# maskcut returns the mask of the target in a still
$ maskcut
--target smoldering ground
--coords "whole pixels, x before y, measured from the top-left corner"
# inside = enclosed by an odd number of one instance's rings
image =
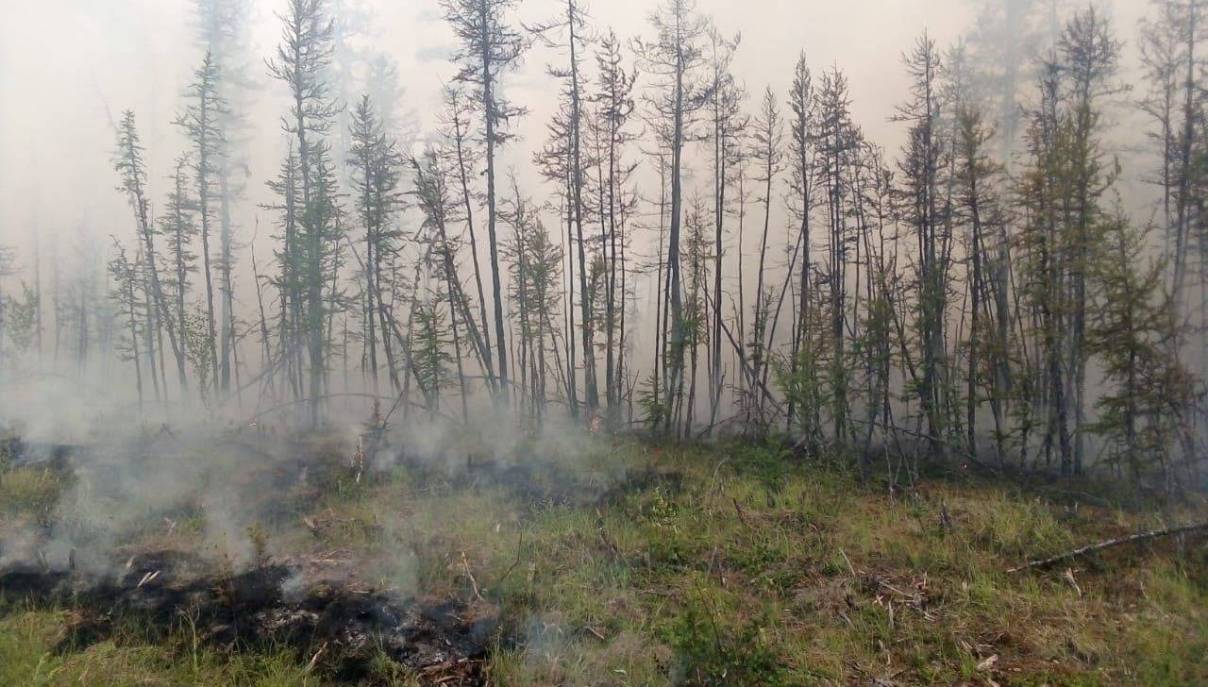
[[[104,419],[88,418],[87,408],[66,409],[57,422],[10,416],[2,449],[8,470],[0,479],[42,479],[46,487],[35,509],[0,504],[0,598],[66,607],[76,611],[58,647],[63,650],[113,638],[132,623],[145,628],[144,638],[158,641],[184,629],[210,645],[234,649],[287,645],[326,674],[351,679],[362,677],[383,658],[442,684],[477,684],[482,659],[494,642],[523,640],[535,624],[522,622],[504,628],[462,553],[434,564],[433,543],[444,536],[439,514],[419,512],[413,502],[367,513],[358,520],[326,507],[403,475],[418,490],[471,502],[483,490],[514,504],[514,520],[549,506],[603,504],[626,490],[674,480],[621,459],[612,440],[553,421],[539,431],[485,414],[472,427],[416,412],[385,419],[381,407],[346,411],[364,419],[315,432],[292,431],[283,413],[265,413],[252,423],[171,420],[139,423],[124,433],[115,428],[120,409]],[[515,521],[496,524],[499,537],[514,537]]]

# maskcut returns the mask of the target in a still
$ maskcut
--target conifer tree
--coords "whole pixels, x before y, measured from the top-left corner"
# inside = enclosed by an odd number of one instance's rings
[[[498,85],[502,74],[515,68],[526,47],[523,38],[508,25],[506,16],[519,0],[441,0],[445,16],[462,45],[453,58],[460,67],[456,77],[457,81],[471,86],[482,123],[482,138],[485,151],[485,165],[488,242],[492,275],[492,288],[494,304],[495,344],[499,376],[498,399],[506,405],[508,394],[508,361],[505,340],[504,302],[497,233],[496,155],[498,147],[509,140],[508,128],[512,119],[524,115],[524,108],[513,106],[503,96]]]

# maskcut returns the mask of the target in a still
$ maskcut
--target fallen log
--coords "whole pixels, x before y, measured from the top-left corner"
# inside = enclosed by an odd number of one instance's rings
[[[1170,528],[1136,533],[1125,537],[1114,538],[1068,551],[1048,558],[1033,560],[1019,566],[1007,570],[1008,574],[1034,568],[1042,568],[1090,553],[1125,544],[1202,530],[1208,530],[1208,522],[1188,524]]]

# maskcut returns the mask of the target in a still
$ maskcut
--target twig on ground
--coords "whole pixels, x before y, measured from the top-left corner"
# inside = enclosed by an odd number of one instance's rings
[[[853,578],[859,577],[856,571],[849,558],[843,549],[838,549],[841,555],[845,561]]]
[[[751,524],[747,520],[739,502],[738,502],[737,498],[731,498],[738,517],[739,519],[746,527],[751,528]]]
[[[464,571],[471,584],[474,594],[479,601],[486,601],[482,595],[478,584],[469,567],[468,561],[464,552],[461,552],[461,562]]]
[[[324,642],[318,650],[312,657],[305,668],[304,673],[310,674],[317,665],[318,661],[327,648],[329,642]]]
[[[500,578],[491,585],[491,588],[496,588],[504,582],[520,564],[523,546],[523,541],[524,531],[520,530],[515,560],[513,562]]]

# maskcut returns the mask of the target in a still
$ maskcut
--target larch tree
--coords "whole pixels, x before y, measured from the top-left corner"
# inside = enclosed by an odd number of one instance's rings
[[[816,106],[818,119],[817,182],[825,198],[826,214],[826,261],[821,271],[827,292],[826,311],[829,339],[827,345],[829,363],[826,367],[827,399],[833,426],[833,440],[843,445],[849,434],[850,386],[846,344],[848,312],[847,276],[849,264],[849,196],[855,192],[850,187],[849,168],[854,165],[859,152],[860,135],[851,118],[850,101],[846,76],[835,67],[824,73],[816,93]]]
[[[128,258],[127,251],[118,240],[113,238],[114,254],[107,265],[111,282],[111,297],[118,303],[125,328],[124,337],[118,340],[117,350],[122,359],[132,362],[134,367],[136,387],[140,409],[144,402],[143,373],[140,358],[139,338],[151,334],[142,328],[140,312],[143,306],[139,278],[140,266]]]
[[[925,34],[917,40],[914,50],[903,58],[912,83],[910,100],[898,108],[895,119],[909,124],[908,138],[900,165],[908,220],[916,239],[918,296],[916,326],[919,338],[921,369],[917,389],[932,451],[937,455],[944,454],[948,397],[948,377],[945,351],[948,302],[948,286],[952,241],[941,177],[947,166],[946,158],[950,153],[943,138],[941,123],[942,105],[939,81],[942,69],[940,56],[933,40]]]
[[[1184,316],[1190,309],[1186,291],[1193,236],[1199,222],[1197,196],[1203,184],[1203,169],[1196,161],[1204,155],[1204,136],[1198,131],[1205,107],[1204,67],[1206,63],[1202,44],[1208,19],[1208,5],[1201,0],[1155,0],[1156,18],[1143,20],[1141,26],[1140,52],[1149,88],[1140,100],[1140,107],[1155,122],[1156,130],[1150,133],[1158,156],[1158,174],[1151,179],[1161,190],[1161,207],[1171,274],[1171,290],[1177,312]],[[1181,336],[1170,343],[1177,354],[1183,355]]]
[[[580,0],[565,0],[561,18],[549,25],[537,28],[538,34],[544,37],[549,45],[564,51],[565,65],[551,65],[547,70],[550,76],[562,82],[562,110],[559,114],[566,139],[566,178],[569,187],[566,199],[570,221],[574,228],[579,280],[580,304],[581,343],[584,369],[584,399],[588,418],[593,417],[600,406],[596,364],[595,317],[591,310],[592,300],[587,297],[588,249],[584,234],[586,207],[584,196],[588,162],[585,155],[585,123],[587,117],[585,83],[582,68],[587,40],[586,15]],[[607,244],[602,242],[601,251],[607,251]],[[555,32],[561,33],[557,38],[550,35]],[[612,371],[610,366],[606,373],[611,377]]]
[[[221,76],[212,54],[207,51],[186,92],[187,105],[176,121],[190,141],[198,218],[200,222],[201,258],[201,270],[205,287],[206,332],[209,340],[207,347],[211,354],[211,380],[221,386],[221,379],[218,356],[219,347],[218,330],[215,309],[215,291],[211,243],[212,229],[215,223],[215,201],[218,195],[218,170],[222,165],[220,158],[224,155],[225,139],[221,126],[228,112],[225,101],[219,93]]]
[[[125,193],[134,215],[138,238],[142,246],[147,286],[147,300],[148,317],[157,317],[167,332],[177,366],[178,378],[182,391],[188,390],[184,344],[173,325],[173,320],[157,262],[155,239],[157,233],[150,217],[150,203],[147,191],[147,176],[144,155],[133,111],[127,110],[123,114],[118,130],[116,155],[114,165],[121,179],[120,190]]]
[[[698,138],[699,113],[708,103],[713,88],[707,73],[707,59],[702,43],[708,32],[709,22],[697,12],[694,0],[664,0],[650,17],[655,39],[638,43],[639,53],[645,71],[653,81],[651,89],[645,96],[661,142],[669,152],[669,213],[666,257],[667,263],[666,287],[669,298],[670,338],[663,354],[665,361],[664,394],[668,395],[682,384],[688,333],[684,317],[683,284],[681,269],[681,235],[684,207],[684,153],[686,144]],[[669,414],[665,430],[671,431]]]
[[[457,187],[461,221],[465,224],[471,256],[479,316],[481,359],[488,386],[495,393],[497,382],[492,354],[491,335],[491,322],[488,316],[474,217],[474,209],[481,195],[470,181],[477,175],[473,170],[478,163],[478,150],[471,136],[471,122],[472,108],[465,95],[457,87],[449,87],[444,90],[443,130],[442,134],[449,142],[454,160],[454,177]]]
[[[1175,464],[1173,447],[1191,443],[1188,412],[1201,392],[1189,371],[1171,351],[1170,342],[1179,338],[1181,327],[1170,291],[1165,286],[1165,267],[1160,260],[1146,259],[1148,231],[1135,230],[1119,210],[1107,220],[1102,241],[1095,246],[1088,276],[1096,285],[1095,307],[1089,317],[1087,335],[1087,352],[1101,358],[1107,388],[1095,403],[1099,413],[1090,428],[1110,440],[1108,462],[1139,484],[1155,465],[1168,491],[1191,477],[1191,461]]]
[[[498,209],[497,204],[496,164],[497,148],[512,138],[508,132],[512,119],[522,115],[525,109],[512,105],[501,93],[498,80],[505,73],[516,68],[526,48],[524,38],[507,23],[507,13],[518,4],[518,0],[441,0],[445,16],[461,44],[453,59],[460,67],[455,79],[473,88],[473,97],[482,122],[482,140],[485,152],[485,164],[488,243],[492,273],[492,287],[494,306],[495,348],[499,380],[497,399],[506,406],[509,391],[504,300],[497,234]]]
[[[993,292],[1001,286],[991,278],[997,257],[990,251],[995,240],[993,228],[1005,223],[995,188],[1002,169],[992,160],[988,149],[993,138],[977,105],[959,105],[956,115],[956,133],[953,152],[956,160],[955,182],[957,189],[954,213],[966,227],[967,285],[969,320],[966,349],[966,449],[974,456],[977,452],[977,412],[983,387],[987,387],[995,424],[995,439],[1000,462],[1004,456],[1005,422],[1003,405],[1007,397],[1004,366],[1008,365],[1006,342],[997,328],[991,329],[992,321],[1008,322],[1010,314],[993,312],[1005,306],[1005,297],[997,297]]]
[[[170,268],[169,277],[165,279],[165,286],[172,291],[175,309],[176,325],[181,341],[187,342],[187,304],[190,276],[197,271],[197,257],[193,244],[198,232],[194,217],[198,207],[193,197],[189,195],[189,184],[188,171],[192,164],[189,157],[183,156],[177,160],[171,180],[172,187],[167,200],[165,213],[159,217],[160,226],[159,230],[166,240]]]
[[[708,138],[712,148],[713,251],[712,322],[709,377],[710,405],[710,427],[717,421],[723,389],[722,336],[724,314],[723,275],[725,248],[726,219],[730,213],[728,206],[728,191],[735,182],[735,168],[742,155],[744,132],[749,120],[742,112],[742,106],[746,93],[735,77],[732,68],[733,57],[740,42],[740,36],[726,37],[714,28],[710,33],[709,69],[711,82],[708,112],[710,128]],[[741,249],[737,254],[741,260]]]
[[[213,175],[217,201],[216,216],[219,225],[217,254],[213,258],[213,267],[218,271],[219,311],[219,387],[224,394],[230,391],[233,376],[238,377],[238,356],[235,346],[237,337],[234,301],[236,259],[235,212],[237,203],[242,196],[250,170],[247,158],[250,126],[248,115],[256,85],[251,75],[254,58],[250,45],[252,0],[196,0],[196,19],[199,41],[221,78],[216,81],[215,97],[225,105],[216,115],[214,127],[222,134],[222,149],[214,163]]]
[[[596,109],[595,126],[604,142],[597,154],[597,166],[600,171],[601,226],[607,240],[608,264],[608,292],[606,300],[606,393],[610,426],[616,426],[621,405],[625,374],[625,275],[626,219],[632,211],[637,198],[628,188],[637,165],[626,160],[626,147],[635,137],[629,126],[635,107],[633,91],[637,76],[636,70],[626,70],[621,45],[613,31],[602,37],[595,55],[598,75],[596,87],[590,98]]]
[[[365,342],[369,378],[376,394],[379,368],[377,349],[380,336],[389,376],[395,391],[399,388],[398,370],[388,321],[392,316],[383,298],[383,282],[386,278],[385,264],[399,251],[402,232],[396,225],[396,218],[403,209],[403,192],[401,188],[403,160],[396,141],[387,134],[368,95],[364,95],[353,112],[348,164],[351,169],[352,189],[363,231],[364,260]]]
[[[298,359],[303,349],[307,352],[310,424],[318,425],[325,370],[325,325],[324,287],[336,244],[337,189],[325,137],[341,107],[329,98],[324,74],[332,56],[333,21],[326,14],[324,0],[290,0],[286,13],[282,16],[282,38],[274,59],[268,62],[269,73],[287,86],[290,98],[288,114],[283,119],[283,130],[295,140],[299,197],[287,196],[286,201],[292,203],[293,245],[283,246],[283,256],[286,309],[294,336],[285,353]]]
[[[450,168],[456,165],[455,154],[433,146],[426,148],[421,157],[410,159],[414,180],[413,194],[424,217],[423,227],[427,231],[433,254],[439,262],[438,271],[448,305],[463,417],[468,419],[468,387],[463,358],[462,333],[463,328],[483,370],[489,369],[490,353],[483,340],[483,335],[474,319],[469,300],[463,289],[457,263],[461,242],[450,232],[450,224],[456,220],[459,203],[452,181],[456,176]]]
[[[750,155],[755,165],[757,182],[762,187],[758,200],[764,209],[756,273],[756,284],[753,325],[750,337],[751,364],[755,378],[763,379],[769,362],[771,309],[775,297],[771,286],[767,282],[767,253],[777,175],[781,171],[784,153],[783,146],[783,126],[777,97],[769,86],[765,92],[754,121]],[[762,426],[766,424],[763,414],[765,405],[763,396],[759,394],[754,421]]]
[[[1121,45],[1114,35],[1108,21],[1092,6],[1072,16],[1058,42],[1063,71],[1067,74],[1069,91],[1066,97],[1066,124],[1068,135],[1067,179],[1060,213],[1068,242],[1065,257],[1069,264],[1071,329],[1069,350],[1074,414],[1074,443],[1071,470],[1080,475],[1084,467],[1085,445],[1087,354],[1085,348],[1089,295],[1087,281],[1091,251],[1104,217],[1101,199],[1118,174],[1118,163],[1107,155],[1102,142],[1106,127],[1103,117],[1104,100],[1124,90],[1115,80],[1119,65]]]
[[[811,322],[812,276],[813,264],[811,252],[812,243],[811,226],[812,214],[818,202],[815,192],[817,143],[817,108],[812,76],[805,54],[798,56],[788,100],[791,116],[789,124],[788,164],[789,172],[787,201],[791,213],[798,221],[798,241],[801,247],[797,288],[798,302],[796,306],[797,325],[793,330],[790,357],[790,378],[795,379],[803,372],[802,367],[811,360],[809,328]],[[810,421],[815,415],[815,407],[799,408],[795,398],[788,398],[786,423],[791,427],[805,419],[808,435],[816,435],[818,430]],[[802,413],[800,418],[796,417],[797,411]]]

